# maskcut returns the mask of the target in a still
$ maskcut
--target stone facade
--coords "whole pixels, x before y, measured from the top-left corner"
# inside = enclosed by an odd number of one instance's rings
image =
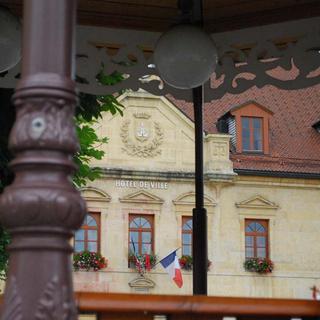
[[[97,272],[74,272],[76,290],[116,292],[136,292],[184,294],[192,294],[191,271],[183,271],[184,286],[179,290],[159,265],[148,274],[144,283],[138,281],[136,272],[128,268],[128,214],[145,214],[154,216],[154,252],[161,258],[181,245],[182,216],[191,216],[194,205],[194,123],[164,97],[155,97],[143,92],[134,93],[128,92],[118,98],[126,108],[123,117],[107,115],[96,127],[99,134],[111,138],[105,148],[105,158],[92,164],[104,169],[103,177],[82,190],[89,212],[101,212],[101,253],[110,261],[107,269]],[[229,296],[303,298],[311,298],[311,286],[320,285],[319,272],[320,213],[319,202],[320,180],[248,176],[236,175],[229,157],[229,134],[207,134],[204,139],[205,161],[205,204],[208,214],[208,256],[212,263],[208,275],[208,291],[210,295]],[[245,239],[244,222],[248,218],[269,220],[269,255],[275,266],[271,274],[261,275],[245,271],[243,265],[245,258]]]

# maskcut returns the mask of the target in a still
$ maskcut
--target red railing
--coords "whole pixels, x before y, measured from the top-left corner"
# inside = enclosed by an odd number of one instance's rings
[[[122,319],[135,320],[153,319],[155,315],[164,315],[171,320],[193,319],[198,320],[221,319],[224,317],[235,317],[239,320],[250,319],[290,319],[294,318],[307,319],[320,319],[320,301],[304,300],[280,299],[243,298],[193,296],[153,295],[129,294],[99,293],[77,292],[76,297],[79,312],[97,314],[97,319],[102,320],[118,320]]]

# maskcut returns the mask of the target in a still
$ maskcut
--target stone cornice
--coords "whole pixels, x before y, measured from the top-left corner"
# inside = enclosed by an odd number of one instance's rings
[[[102,170],[103,176],[108,177],[127,179],[134,178],[142,178],[147,180],[156,178],[159,180],[179,180],[183,181],[188,180],[186,181],[194,180],[195,176],[194,172],[189,172],[167,171],[150,171],[134,170],[115,168],[101,168]],[[234,177],[238,174],[234,173],[228,174],[216,173],[218,174],[212,173],[205,173],[204,176],[205,181],[233,182]]]

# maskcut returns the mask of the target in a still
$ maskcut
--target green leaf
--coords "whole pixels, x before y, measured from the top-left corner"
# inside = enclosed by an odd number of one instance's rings
[[[92,160],[100,160],[104,158],[105,153],[102,149],[108,141],[108,137],[98,137],[95,131],[94,126],[97,120],[102,119],[102,112],[109,112],[113,115],[119,114],[123,115],[124,106],[116,100],[116,96],[112,95],[101,95],[97,96],[84,93],[79,93],[79,101],[76,107],[75,124],[76,122],[76,132],[79,139],[80,151],[73,157],[78,169],[73,178],[74,184],[79,187],[86,185],[88,181],[93,181],[101,177],[102,173],[102,169],[98,168],[92,168],[90,164]],[[0,186],[0,194],[4,188],[13,181],[13,175],[8,166],[9,162],[13,157],[8,149],[8,138],[15,119],[15,110],[11,103],[13,90],[3,89],[0,88]],[[5,279],[9,255],[7,251],[7,246],[10,242],[10,235],[0,226],[0,279]],[[99,82],[103,85],[114,85],[126,79],[122,74],[116,71],[108,75],[104,73],[104,65],[101,63],[101,68],[96,77]],[[77,76],[76,81],[80,83],[88,83],[87,79]]]
[[[101,63],[101,68],[97,75],[96,74],[96,78],[101,84],[106,85],[114,85],[124,80],[125,79],[123,75],[117,71],[115,71],[109,75],[105,74],[104,69],[104,65],[105,64]]]

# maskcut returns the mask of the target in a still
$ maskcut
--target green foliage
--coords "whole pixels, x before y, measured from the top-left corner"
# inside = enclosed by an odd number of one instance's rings
[[[106,95],[102,96],[97,96],[97,100],[100,105],[101,112],[102,111],[109,112],[113,115],[115,115],[117,113],[119,113],[122,117],[123,115],[123,110],[124,106],[118,102],[116,98],[112,95]]]
[[[92,159],[100,160],[104,155],[104,151],[98,149],[109,140],[105,137],[99,138],[95,132],[94,127],[98,119],[102,119],[102,112],[109,112],[113,115],[119,113],[122,117],[124,107],[119,103],[114,95],[97,96],[83,93],[79,93],[79,103],[76,109],[75,123],[80,146],[80,151],[75,155],[74,160],[78,167],[78,170],[74,176],[73,180],[76,186],[80,187],[86,185],[87,181],[92,181],[100,177],[102,172],[100,168],[93,168],[89,166]],[[11,183],[13,179],[13,175],[8,166],[12,157],[8,147],[9,134],[15,119],[15,110],[11,103],[12,89],[0,89],[0,194],[3,188]],[[5,279],[8,259],[8,254],[6,248],[10,241],[10,236],[0,225],[0,279]],[[125,79],[120,73],[116,72],[110,75],[105,75],[103,71],[103,64],[101,69],[97,76],[97,80],[103,85],[113,85]],[[87,83],[86,79],[77,77],[78,82]]]
[[[13,93],[13,89],[0,89],[0,132],[0,194],[2,193],[3,189],[6,185],[10,184],[14,176],[8,166],[8,164],[12,157],[10,152],[8,149],[8,142],[9,134],[13,124],[15,117],[15,111],[11,103],[11,97]],[[8,256],[7,247],[10,242],[10,236],[6,230],[0,225],[0,280],[5,280],[7,271],[8,263]]]
[[[122,117],[124,108],[113,95],[97,96],[82,93],[80,96],[80,103],[76,110],[76,130],[80,146],[79,152],[75,155],[74,160],[78,168],[78,170],[73,177],[73,181],[77,187],[85,186],[88,180],[91,181],[101,177],[102,172],[100,168],[96,168],[89,166],[92,159],[101,160],[106,153],[98,147],[108,142],[107,136],[101,138],[96,134],[94,126],[97,124],[97,120],[102,119],[102,112],[109,112],[113,115],[119,113]]]
[[[106,152],[98,148],[107,142],[109,140],[105,137],[99,138],[95,132],[94,126],[97,122],[97,120],[102,119],[102,112],[109,112],[113,115],[119,113],[122,117],[124,107],[116,98],[114,95],[101,95],[97,96],[84,93],[79,93],[80,102],[76,109],[76,131],[78,136],[80,147],[80,151],[75,155],[74,160],[78,168],[78,170],[72,179],[77,187],[85,186],[88,180],[91,181],[101,177],[102,172],[101,168],[91,167],[90,162],[92,159],[101,160]],[[95,78],[103,85],[113,85],[122,81],[124,78],[122,74],[115,72],[110,75],[106,75],[104,72],[104,65],[101,63],[101,69]],[[77,77],[77,81],[83,83],[88,82],[83,78]]]
[[[9,256],[7,250],[7,246],[9,245],[10,241],[10,236],[7,231],[3,229],[4,228],[0,226],[0,280],[5,280],[6,278],[8,264],[8,260]]]
[[[75,271],[82,270],[91,271],[89,270],[97,271],[106,268],[108,264],[108,260],[99,253],[86,251],[84,251],[79,253],[75,253],[73,256],[73,266],[75,270]]]
[[[79,93],[79,100],[80,102],[76,109],[76,118],[80,117],[84,120],[89,122],[102,118],[102,112],[111,112],[112,115],[119,113],[122,117],[123,113],[123,105],[117,101],[116,97],[112,95],[98,96],[93,95],[84,93]]]
[[[192,270],[193,264],[193,260],[192,256],[188,255],[183,255],[179,260],[179,262],[181,269],[188,270],[188,271]]]
[[[272,272],[274,267],[273,263],[270,259],[264,258],[250,258],[245,260],[244,265],[245,270],[247,271],[260,273],[261,274],[270,273]]]
[[[80,151],[75,155],[74,160],[77,166],[78,166],[78,170],[73,177],[73,180],[76,186],[80,187],[86,185],[88,180],[92,181],[100,177],[102,172],[100,168],[94,168],[90,167],[90,162],[92,159],[101,160],[105,153],[103,150],[99,150],[99,146],[108,142],[107,137],[99,138],[92,126],[94,125],[95,121],[86,121],[80,116],[78,116],[76,124],[76,131],[78,136],[80,147]]]
[[[117,71],[115,71],[109,75],[105,74],[104,69],[104,63],[101,63],[101,68],[99,72],[96,76],[97,81],[104,85],[114,85],[124,80],[125,78],[122,74]]]

